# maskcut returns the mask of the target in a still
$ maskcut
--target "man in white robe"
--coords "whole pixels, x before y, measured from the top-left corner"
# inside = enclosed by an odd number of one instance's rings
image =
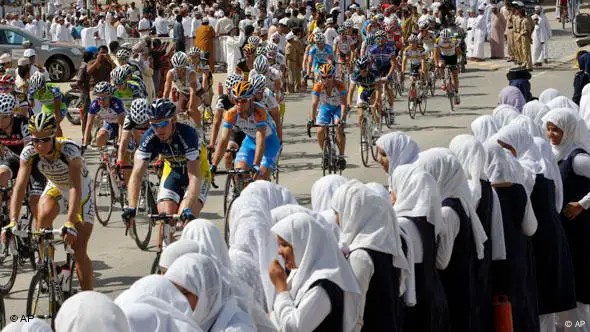
[[[455,21],[456,26],[462,28],[465,32],[467,29],[467,19],[468,18],[464,17],[464,13],[462,8],[459,8],[457,12],[456,18]]]
[[[473,28],[474,32],[473,38],[474,38],[473,44],[473,48],[472,61],[481,61],[485,58],[484,53],[484,44],[486,36],[486,22],[484,12],[485,14],[485,5],[481,5],[479,8],[479,13],[475,20]]]
[[[467,19],[467,35],[466,39],[467,55],[468,58],[473,58],[474,46],[474,35],[475,31],[474,29],[476,21],[475,12],[472,8],[469,11],[469,16]]]
[[[545,63],[548,63],[549,56],[548,43],[549,40],[552,36],[552,32],[549,19],[547,17],[545,13],[543,8],[540,6],[535,6],[535,14],[539,16],[539,24],[543,29],[545,33],[546,40],[543,46],[543,58]]]
[[[544,61],[544,48],[546,43],[548,39],[545,32],[545,28],[540,24],[540,17],[536,14],[531,17],[535,23],[535,27],[533,31],[532,38],[532,42],[531,51],[533,64],[536,66],[541,66]]]

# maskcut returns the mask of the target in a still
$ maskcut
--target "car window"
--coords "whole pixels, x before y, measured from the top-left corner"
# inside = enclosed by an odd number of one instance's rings
[[[23,35],[20,34],[16,32],[8,30],[2,30],[4,31],[0,31],[1,36],[0,37],[0,43],[4,44],[15,45],[21,45],[24,39]]]

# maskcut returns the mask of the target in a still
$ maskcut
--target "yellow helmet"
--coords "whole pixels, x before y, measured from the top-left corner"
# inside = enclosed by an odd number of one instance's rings
[[[57,122],[53,114],[51,113],[40,112],[40,113],[34,115],[30,117],[28,125],[28,129],[30,133],[38,133],[44,131],[51,131],[52,136],[54,134],[57,128]]]
[[[231,91],[231,97],[235,99],[245,99],[252,98],[254,95],[254,88],[250,82],[246,81],[243,81],[236,83],[233,87]]]
[[[334,66],[331,64],[324,64],[320,66],[319,71],[320,75],[323,77],[331,76],[335,75],[336,70]]]

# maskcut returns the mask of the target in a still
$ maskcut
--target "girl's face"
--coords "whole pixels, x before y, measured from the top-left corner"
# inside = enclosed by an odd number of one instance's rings
[[[562,129],[561,129],[550,122],[548,122],[547,125],[547,135],[552,145],[558,145],[561,143],[564,134]]]
[[[278,253],[284,259],[286,267],[291,270],[296,269],[297,267],[295,263],[294,253],[292,245],[288,242],[279,236],[277,236],[279,249]]]
[[[378,160],[379,164],[381,164],[385,172],[388,173],[389,171],[389,160],[387,154],[380,148],[378,148],[379,157]]]

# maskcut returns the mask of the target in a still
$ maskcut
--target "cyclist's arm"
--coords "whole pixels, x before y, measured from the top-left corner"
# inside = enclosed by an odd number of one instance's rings
[[[166,75],[166,79],[164,88],[163,97],[163,98],[167,98],[170,99],[171,87],[172,89],[173,76],[172,72],[169,71]]]
[[[406,71],[406,67],[407,57],[404,53],[402,60],[401,71],[401,73],[405,73]]]
[[[319,107],[320,100],[319,96],[313,95],[312,96],[312,104],[311,109],[310,120],[315,121],[317,113],[318,105]]]
[[[335,60],[334,54],[332,54],[328,56],[328,63],[332,64],[333,66],[335,63],[334,58]]]
[[[60,113],[60,109],[62,101],[61,97],[56,97],[53,102],[54,110],[54,114],[57,118],[58,114],[61,115]]]
[[[397,65],[397,61],[395,56],[391,56],[390,61],[390,69],[387,75],[389,77],[394,74]]]
[[[66,222],[70,222],[70,223],[75,225],[80,222],[78,215],[79,215],[81,199],[82,191],[81,178],[81,174],[83,167],[83,159],[80,157],[74,159],[69,162],[70,182],[69,196],[68,203],[68,212]]]
[[[282,87],[282,82],[281,78],[279,78],[275,80],[273,84],[273,92],[276,92],[281,91]]]
[[[351,85],[350,83],[347,99],[347,103],[348,105],[352,105],[352,99],[357,86],[357,84],[352,82],[351,81]]]
[[[134,164],[132,172],[130,178],[128,188],[128,192],[129,196],[128,199],[128,204],[129,208],[136,208],[139,195],[139,190],[142,179],[145,172],[149,164],[149,160],[143,160],[136,154],[134,160]]]
[[[125,114],[124,113],[120,113],[122,114],[119,114],[117,119],[119,131],[118,129],[118,137],[117,141],[120,145],[121,142],[122,130],[124,123],[125,118]]]
[[[88,145],[88,138],[90,134],[93,122],[94,122],[96,115],[94,114],[88,113],[87,118],[86,124],[86,128],[84,134],[83,141],[83,145]]]
[[[440,49],[436,47],[434,49],[434,55],[435,65],[439,65],[438,64],[440,60]]]
[[[196,201],[200,195],[200,192],[202,177],[200,169],[200,162],[197,158],[197,160],[187,160],[188,182],[187,195],[184,203],[186,207],[193,209],[196,205]]]
[[[341,111],[341,117],[340,121],[345,121],[347,117],[347,96],[344,94],[343,93],[340,97]]]
[[[256,135],[256,147],[253,165],[260,165],[265,150],[266,130],[266,126],[262,126],[264,127],[257,128]]]
[[[11,222],[18,222],[20,215],[20,210],[25,197],[26,189],[28,185],[32,169],[25,160],[20,160],[20,165],[14,186],[12,192],[10,204],[10,218]]]
[[[426,58],[423,54],[423,56],[421,56],[421,69],[422,73],[425,73],[426,63]]]
[[[190,89],[189,98],[189,102],[188,104],[189,110],[193,111],[197,111],[198,104],[200,104],[200,99],[197,95],[197,80],[196,73],[192,72],[190,82],[190,86],[189,91]],[[200,126],[200,123],[196,125]],[[194,73],[194,78],[193,76]]]
[[[270,114],[273,119],[274,120],[276,125],[277,135],[279,139],[280,142],[282,142],[282,127],[280,121],[280,114],[279,107],[275,106],[270,110]]]
[[[227,147],[229,141],[230,135],[232,129],[230,128],[225,128],[224,126],[221,138],[219,141],[213,158],[212,165],[218,165],[219,162],[224,154]]]
[[[215,147],[215,143],[216,143],[219,132],[219,129],[221,125],[223,118],[223,109],[217,109],[214,114],[213,122],[212,127],[212,132],[210,140],[209,147]]]
[[[204,71],[202,74],[202,89],[203,91],[207,91],[209,87],[210,84],[208,76],[208,71]]]
[[[370,105],[374,108],[377,107],[378,102],[379,104],[379,100],[378,96],[381,96],[382,86],[381,84],[376,84],[376,90],[374,94],[373,92],[372,98],[374,98],[374,101],[372,105]]]
[[[311,74],[311,70],[313,61],[313,55],[309,54],[307,60],[306,68],[307,72],[307,74]]]
[[[124,158],[125,154],[128,150],[128,144],[132,136],[132,130],[123,130],[125,129],[121,130],[119,147],[117,161],[122,163],[126,160]]]

